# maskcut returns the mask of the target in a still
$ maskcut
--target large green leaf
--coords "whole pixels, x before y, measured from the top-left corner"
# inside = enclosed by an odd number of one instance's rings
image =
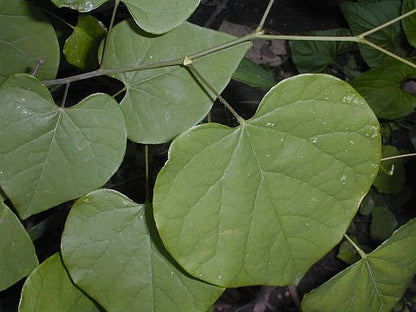
[[[403,90],[403,84],[408,80],[416,78],[416,69],[393,59],[387,59],[374,68],[362,74],[349,82],[367,101],[379,118],[394,119],[406,116],[414,110],[416,106],[416,96]]]
[[[278,84],[264,97],[255,116],[244,124],[234,129],[216,124],[206,124],[191,129],[176,138],[171,145],[168,161],[157,177],[154,198],[155,220],[162,239],[167,249],[185,270],[195,276],[214,284],[230,287],[259,284],[274,285],[297,284],[309,267],[340,241],[357,209],[362,198],[368,190],[376,174],[380,157],[380,140],[378,122],[372,111],[361,97],[346,83],[331,76],[319,74],[294,76]]]
[[[353,42],[342,42],[330,41],[326,42],[310,41],[290,41],[290,45],[292,54],[292,58],[299,72],[306,73],[316,72],[329,73],[329,67],[338,64],[336,57],[354,48]],[[309,35],[320,36],[351,36],[349,29],[338,28],[340,29],[335,29],[320,31],[316,31],[309,33]]]
[[[56,35],[54,29],[41,11],[27,2],[22,0],[0,0],[0,84],[9,76],[15,73],[28,73],[33,71],[39,59],[43,59],[43,63],[36,75],[41,79],[51,79],[55,78],[59,64],[60,52]]]
[[[99,302],[107,311],[134,311],[205,312],[222,293],[223,289],[196,280],[184,274],[167,254],[160,242],[151,217],[146,215],[144,205],[137,204],[118,192],[110,190],[97,190],[78,200],[70,211],[62,238],[62,252],[65,263],[74,282],[93,298]]]
[[[2,202],[0,204],[0,287],[0,291],[7,288],[27,275],[39,264],[35,253],[35,249],[29,236],[18,219],[8,207]]]
[[[22,219],[50,208],[65,201],[79,197],[103,185],[119,167],[123,159],[126,143],[126,131],[124,118],[118,104],[107,94],[93,94],[71,108],[64,108],[56,106],[47,88],[37,79],[25,74],[17,74],[7,79],[0,88],[0,153],[0,186],[13,203]]]
[[[359,35],[385,23],[399,16],[400,14],[400,1],[392,0],[373,2],[362,2],[356,3],[347,1],[342,3],[341,7],[344,14],[354,35]],[[395,23],[374,33],[365,37],[374,43],[394,53],[400,53],[400,23]],[[366,45],[359,44],[359,48],[362,55],[367,64],[371,67],[390,57]]]
[[[81,68],[92,68],[97,66],[98,64],[97,54],[99,43],[106,33],[102,24],[95,18],[89,15],[79,15],[78,22],[73,31],[70,37],[66,40],[63,52],[65,54],[66,58],[69,63]]]
[[[391,311],[391,309],[400,299],[406,288],[411,282],[416,272],[416,263],[415,259],[416,249],[416,220],[415,218],[394,233],[391,237],[375,250],[362,259],[346,269],[319,287],[315,289],[305,296],[302,303],[302,310],[306,312],[325,312],[340,311],[340,308],[344,312],[363,312],[361,311],[374,312]]]
[[[160,143],[167,142],[180,133],[202,120],[211,108],[213,101],[213,96],[205,90],[184,66],[172,66],[156,69],[118,74],[114,76],[126,85],[126,94],[122,101],[121,106],[126,118],[129,138],[135,142],[146,143]],[[160,36],[149,35],[139,30],[134,24],[124,21],[114,27],[109,45],[109,59],[104,61],[105,68],[116,68],[151,64],[181,58],[194,53],[233,39],[232,36],[206,29],[187,23],[164,35]],[[195,60],[194,65],[201,74],[220,92],[226,86],[250,44],[246,43]]]
[[[19,307],[19,312],[44,312],[48,311],[71,312],[100,312],[99,308],[79,289],[73,284],[62,262],[60,254],[57,253],[47,259],[35,270],[29,275],[24,284],[22,291]]]
[[[177,0],[173,1],[159,0],[123,0],[122,2],[125,4],[138,26],[147,32],[157,34],[161,34],[169,31],[181,24],[192,14],[199,4],[200,0]],[[68,7],[83,12],[88,12],[97,8],[108,0],[50,0],[59,7]]]
[[[413,15],[402,20],[402,25],[408,41],[413,47],[416,47],[416,14],[413,14]],[[416,9],[416,1],[414,0],[404,0],[402,6],[402,14],[404,14],[412,10]]]

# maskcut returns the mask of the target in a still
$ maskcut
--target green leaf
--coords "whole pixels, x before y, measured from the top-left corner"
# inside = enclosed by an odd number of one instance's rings
[[[9,207],[2,202],[0,205],[0,256],[0,291],[9,287],[30,273],[34,269],[38,266],[38,261],[35,253],[35,249],[29,236],[22,225],[19,220],[9,208]]]
[[[34,69],[40,58],[44,61],[36,75],[41,79],[53,79],[56,75],[59,63],[60,55],[60,51],[56,35],[54,29],[41,11],[27,2],[22,0],[0,0],[0,49],[1,53],[0,60],[0,84],[9,76],[16,73],[31,73]]]
[[[70,211],[62,238],[62,252],[64,261],[74,282],[93,298],[99,302],[107,311],[152,311],[205,312],[216,300],[224,289],[195,280],[182,272],[163,248],[159,240],[150,215],[146,215],[144,205],[137,204],[118,192],[110,190],[97,190],[78,200]]]
[[[293,62],[294,62],[299,72],[304,73],[320,73],[318,72],[329,73],[330,66],[333,66],[338,64],[336,57],[354,48],[354,44],[351,42],[342,42],[330,41],[326,42],[310,41],[289,41],[291,49]],[[309,33],[309,35],[320,36],[351,36],[349,29],[339,28],[340,29],[335,29],[320,31],[316,31]]]
[[[413,47],[416,47],[416,14],[414,14],[402,20],[402,25],[408,41]],[[402,14],[404,14],[412,10],[416,9],[416,4],[415,0],[404,0],[402,6]]]
[[[394,231],[397,228],[398,224],[394,213],[384,207],[376,207],[372,213],[372,221],[370,225],[370,233],[371,237],[375,240],[382,241],[388,238]]]
[[[200,0],[177,0],[173,1],[159,0],[124,0],[123,2],[126,6],[137,24],[140,27],[147,32],[157,34],[165,33],[173,29],[183,23],[192,14],[199,4]],[[97,8],[108,0],[51,0],[57,7],[66,7],[83,12],[88,12]]]
[[[160,143],[167,142],[180,133],[202,120],[212,107],[214,96],[202,87],[185,67],[180,65],[125,73],[114,76],[126,85],[126,95],[120,103],[126,119],[129,139],[141,143]],[[154,64],[181,58],[233,39],[232,36],[206,29],[187,23],[164,35],[160,36],[149,35],[139,30],[134,24],[124,21],[114,27],[109,45],[109,59],[104,62],[106,68],[116,68]],[[194,60],[193,65],[213,86],[219,93],[224,89],[248,48],[250,44],[245,43]]]
[[[400,299],[407,287],[411,282],[416,271],[416,263],[415,259],[416,249],[416,219],[413,219],[394,233],[391,237],[366,257],[343,271],[319,287],[306,294],[302,303],[302,310],[306,312],[313,312],[339,311],[341,306],[343,312],[363,312],[361,311],[376,312],[389,311]]]
[[[276,81],[272,72],[262,68],[262,67],[257,64],[246,58],[243,58],[235,72],[233,73],[232,78],[237,81],[242,82],[252,87],[258,87],[263,89],[268,90],[276,84]]]
[[[104,36],[106,32],[102,24],[95,18],[89,15],[79,15],[77,25],[74,29],[70,37],[66,40],[63,52],[68,62],[73,65],[82,68],[93,68],[98,66],[98,60],[97,58],[99,42]]]
[[[401,159],[394,159],[392,160],[387,160],[382,162],[380,166],[379,172],[373,184],[379,192],[384,193],[392,193],[396,194],[400,192],[404,185],[406,180],[404,167]],[[396,156],[400,154],[398,150],[394,146],[382,145],[382,157]]]
[[[126,135],[125,122],[121,111],[114,99],[105,94],[94,94],[84,99],[78,104],[70,108],[62,108],[55,105],[47,88],[38,80],[26,74],[18,74],[6,80],[0,88],[0,128],[6,130],[0,132],[0,186],[13,203],[22,219],[34,214],[43,211],[61,203],[78,197],[103,185],[112,175],[122,162],[126,144]]]
[[[354,35],[359,35],[385,23],[399,16],[400,14],[400,1],[393,1],[387,0],[373,3],[361,2],[357,3],[351,2],[342,2],[341,7],[345,17],[347,20],[353,34]],[[400,23],[395,23],[367,36],[366,39],[396,54],[401,54],[400,45]],[[367,64],[371,67],[373,67],[389,57],[383,53],[363,44],[359,44],[359,48],[362,55]]]
[[[19,312],[43,312],[48,311],[71,312],[100,312],[99,308],[79,289],[73,284],[61,260],[60,254],[56,253],[44,261],[37,269],[32,272],[26,280],[23,286],[19,308]]]
[[[364,195],[368,190],[376,174],[380,157],[380,141],[378,120],[363,99],[346,83],[332,76],[315,74],[295,76],[278,84],[263,98],[255,117],[235,129],[216,124],[206,124],[191,129],[176,138],[171,145],[168,161],[157,177],[154,193],[154,215],[159,232],[167,249],[183,268],[192,275],[214,284],[230,287],[249,285],[295,285],[311,266],[341,240]]]
[[[408,80],[416,77],[416,69],[413,68],[396,60],[390,59],[384,61],[374,68],[353,79],[350,83],[367,101],[379,118],[396,119],[407,115],[415,110],[416,104],[416,96],[403,90],[402,85]]]

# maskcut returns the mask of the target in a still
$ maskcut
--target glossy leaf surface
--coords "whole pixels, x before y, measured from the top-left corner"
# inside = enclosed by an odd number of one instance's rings
[[[33,214],[43,211],[61,203],[81,196],[103,185],[119,167],[123,158],[126,144],[126,131],[124,118],[116,101],[106,94],[93,94],[71,108],[59,108],[54,102],[47,88],[38,80],[29,75],[18,74],[5,81],[0,89],[0,128],[5,130],[0,132],[0,186],[11,200],[22,218],[26,218]]]
[[[348,1],[341,4],[342,10],[354,35],[359,35],[385,23],[399,16],[400,14],[400,1],[392,0],[383,0],[385,1],[369,2],[358,2],[356,3]],[[400,23],[395,23],[391,25],[367,36],[366,39],[394,53],[400,53]],[[370,67],[374,67],[382,61],[388,59],[390,57],[368,46],[360,44],[358,46],[363,57],[366,62]]]
[[[416,15],[414,14],[402,20],[402,25],[408,41],[413,47],[416,47]],[[412,10],[416,9],[416,4],[414,0],[404,0],[402,6],[402,14],[406,13]]]
[[[362,74],[349,82],[367,101],[379,118],[394,119],[406,116],[414,110],[416,106],[416,96],[405,91],[402,86],[407,80],[416,77],[416,70],[407,65],[392,59],[388,59],[380,64],[376,67]]]
[[[198,281],[183,274],[163,248],[152,225],[148,226],[148,219],[145,214],[145,207],[132,201],[120,193],[110,190],[98,190],[86,195],[75,203],[69,214],[62,239],[62,250],[64,261],[74,282],[102,305],[108,311],[137,311],[140,306],[140,311],[205,312],[216,300],[224,289]]]
[[[213,94],[207,93],[184,66],[180,65],[120,74],[114,76],[126,85],[126,94],[121,102],[121,106],[126,118],[129,138],[133,141],[141,143],[160,143],[167,142],[180,133],[202,120],[211,108],[213,101]],[[109,58],[104,63],[106,68],[117,68],[153,64],[182,58],[191,54],[231,40],[232,36],[206,29],[187,23],[162,36],[155,36],[144,33],[130,22],[124,21],[114,27],[112,39],[109,43]],[[250,44],[246,43],[194,60],[193,65],[220,93],[225,87]]]
[[[330,41],[326,42],[314,41],[290,41],[290,45],[292,53],[292,58],[299,72],[304,73],[329,73],[329,68],[337,63],[336,57],[354,48],[353,43],[349,42],[344,42]],[[322,36],[351,36],[350,30],[341,28],[339,29],[334,29],[322,31],[315,31],[307,35]]]
[[[386,241],[375,250],[362,259],[338,274],[327,282],[305,295],[302,304],[302,310],[306,312],[315,312],[338,311],[342,306],[342,311],[349,312],[359,312],[363,311],[374,312],[386,312],[391,311],[392,307],[399,301],[406,288],[411,282],[416,271],[416,263],[413,258],[416,253],[416,218],[403,226],[398,230]]]
[[[263,99],[255,116],[243,125],[233,129],[217,124],[207,124],[193,128],[176,138],[171,145],[168,162],[159,174],[156,182],[154,197],[155,220],[162,239],[167,249],[183,268],[193,275],[214,284],[230,287],[259,284],[264,285],[296,285],[309,267],[340,241],[359,205],[362,198],[368,190],[377,172],[380,155],[380,142],[378,122],[372,111],[361,97],[348,84],[328,75],[298,75],[274,86]]]
[[[79,289],[73,284],[61,260],[60,254],[58,252],[44,261],[38,268],[31,273],[25,282],[22,292],[19,307],[19,312],[44,312],[48,311],[71,312],[99,312],[98,307]]]
[[[38,266],[38,261],[35,253],[35,249],[29,236],[17,217],[14,214],[7,205],[2,202],[0,204],[0,287],[0,291],[9,287],[30,273],[34,269]]]
[[[40,79],[53,79],[56,75],[59,63],[60,56],[59,47],[55,32],[52,26],[42,11],[25,1],[21,0],[0,0],[0,49],[1,53],[0,62],[0,84],[9,76],[16,73],[31,73],[34,69],[39,59],[44,61],[37,74]]]
[[[78,22],[71,35],[66,41],[64,47],[63,52],[68,62],[73,65],[82,68],[93,68],[98,66],[97,54],[99,43],[104,36],[106,32],[102,24],[95,18],[89,15],[79,15]]]

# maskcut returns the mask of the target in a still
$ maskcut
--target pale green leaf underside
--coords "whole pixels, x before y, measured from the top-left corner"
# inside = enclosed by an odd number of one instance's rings
[[[58,252],[44,261],[40,266],[29,275],[23,287],[19,308],[19,312],[44,312],[48,311],[71,312],[98,312],[100,311],[92,301],[79,289],[73,284],[61,260],[60,254]]]
[[[0,287],[0,291],[9,287],[30,273],[39,264],[35,253],[35,249],[29,236],[17,217],[13,213],[4,203],[0,203]]]
[[[372,69],[362,74],[350,82],[353,87],[363,96],[379,118],[394,119],[406,116],[416,108],[416,96],[402,89],[402,85],[405,81],[416,78],[416,69],[391,58],[384,61]]]
[[[363,311],[374,312],[391,311],[392,307],[399,301],[416,272],[416,263],[415,259],[416,249],[416,218],[403,226],[378,248],[369,254],[363,259],[346,269],[319,287],[315,289],[305,296],[302,305],[302,310],[306,312],[327,312],[338,311],[342,306],[342,311],[349,312],[359,312]]]
[[[400,12],[400,1],[385,0],[372,3],[368,2],[362,2],[356,3],[348,1],[341,4],[342,10],[350,26],[353,35],[359,35],[385,23],[399,16]],[[399,53],[400,39],[400,23],[394,23],[394,24],[365,37],[370,41],[394,53]],[[382,61],[390,57],[368,46],[360,44],[358,46],[363,57],[367,64],[371,67],[373,67]]]
[[[33,71],[39,59],[44,61],[37,74],[40,79],[53,79],[56,75],[59,63],[60,56],[59,47],[55,32],[52,26],[41,11],[35,7],[22,0],[0,0],[0,84],[9,76],[16,73],[29,73]]]
[[[262,101],[256,115],[244,125],[233,129],[217,124],[207,124],[193,128],[176,138],[171,145],[168,162],[159,174],[156,182],[154,197],[155,220],[162,239],[168,251],[190,274],[214,284],[230,287],[249,285],[295,285],[312,264],[340,241],[359,205],[362,198],[368,190],[376,174],[380,157],[380,144],[379,127],[376,117],[362,98],[347,84],[331,76],[316,74],[299,76],[285,80],[272,88]]]
[[[157,232],[150,230],[150,235],[144,206],[136,203],[118,192],[110,190],[99,190],[91,193],[78,200],[71,209],[66,224],[62,240],[62,250],[64,261],[74,282],[93,298],[99,302],[107,311],[153,311],[204,312],[217,300],[223,289],[193,279],[183,274],[166,256],[167,252],[163,250],[157,237]]]
[[[187,69],[182,66],[170,66],[170,67],[119,74],[115,76],[126,85],[126,95],[120,103],[126,119],[129,139],[141,143],[160,143],[167,142],[180,133],[202,120],[211,108],[213,101],[213,94],[208,94],[194,78]],[[124,21],[114,27],[112,39],[109,43],[109,57],[104,63],[106,68],[117,68],[150,64],[182,58],[193,53],[200,51],[233,39],[231,36],[186,23],[166,34],[161,36],[150,36],[139,30],[134,24]],[[212,85],[219,93],[224,89],[248,48],[250,44],[246,43],[194,60],[194,65],[197,69]]]
[[[94,189],[102,186],[118,168],[123,159],[126,143],[126,131],[124,118],[118,104],[107,94],[96,94],[89,96],[73,107],[64,109],[55,105],[47,88],[38,80],[26,74],[19,74],[8,78],[0,88],[0,128],[4,130],[0,132],[0,187],[10,199],[21,217],[26,218],[33,214],[43,211],[63,202],[79,197]]]
[[[147,32],[157,34],[166,33],[184,22],[192,14],[199,4],[200,0],[168,0],[124,0],[123,2],[126,6],[137,24],[140,27]],[[66,7],[83,12],[88,12],[97,8],[108,0],[51,0],[57,7]]]
[[[402,20],[402,25],[408,41],[413,47],[416,47],[416,14],[414,14]],[[402,6],[402,14],[406,13],[416,8],[416,4],[415,0],[404,0]]]

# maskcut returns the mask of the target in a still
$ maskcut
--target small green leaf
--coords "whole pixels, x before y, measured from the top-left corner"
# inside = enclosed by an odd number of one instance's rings
[[[336,57],[354,48],[354,44],[351,42],[342,42],[330,41],[326,42],[310,41],[289,41],[292,54],[292,58],[299,72],[304,73],[329,73],[329,67],[338,64]],[[351,36],[350,30],[341,28],[339,29],[335,29],[320,31],[316,31],[309,33],[309,35],[320,36]]]
[[[167,249],[185,270],[195,276],[214,284],[229,287],[252,285],[296,285],[308,268],[340,241],[357,209],[362,198],[369,188],[376,174],[380,157],[380,141],[378,121],[364,100],[346,83],[329,75],[313,74],[297,76],[283,81],[273,87],[263,99],[255,116],[244,124],[234,129],[216,124],[206,124],[193,128],[177,137],[172,143],[167,163],[158,175],[154,191],[154,215],[159,232]]]
[[[19,312],[44,312],[48,311],[71,312],[100,312],[99,308],[79,289],[73,284],[61,260],[60,254],[56,253],[44,261],[37,269],[32,272],[26,280],[23,286],[19,308]]]
[[[306,294],[302,303],[302,310],[306,312],[327,312],[339,311],[341,306],[343,312],[389,312],[400,299],[407,287],[411,283],[416,271],[416,263],[415,259],[416,249],[416,219],[413,219],[395,232],[391,237],[365,258],[357,262],[340,273],[319,287]]]
[[[276,81],[272,72],[264,69],[259,65],[246,58],[243,58],[235,72],[233,74],[231,78],[237,81],[242,82],[252,87],[258,87],[263,89],[268,90],[276,84]]]
[[[402,20],[402,25],[408,41],[413,47],[416,47],[416,14],[414,14]],[[404,14],[412,10],[416,9],[416,4],[415,0],[404,0],[402,6],[402,14]]]
[[[372,220],[370,226],[370,233],[371,237],[375,240],[382,241],[388,238],[394,231],[397,228],[398,224],[394,213],[384,207],[376,207],[372,213]]]
[[[379,118],[396,119],[407,115],[415,110],[416,104],[416,96],[403,90],[403,84],[408,80],[416,77],[416,69],[413,68],[396,60],[391,59],[387,59],[374,68],[362,74],[349,82],[367,101]]]
[[[61,203],[78,197],[103,185],[112,175],[122,162],[126,144],[126,131],[124,118],[116,100],[105,94],[93,94],[71,108],[62,108],[55,105],[47,88],[37,79],[25,74],[17,74],[7,79],[0,88],[0,128],[6,130],[0,132],[0,186],[13,203],[22,219],[34,214],[43,211]]]
[[[180,65],[125,73],[114,75],[118,79],[126,85],[126,94],[120,104],[126,119],[129,139],[141,143],[161,143],[166,142],[197,123],[204,118],[212,106],[214,99],[213,95],[202,87],[184,66]],[[154,64],[181,58],[233,39],[234,37],[187,23],[164,35],[159,36],[149,35],[143,32],[130,22],[124,21],[114,27],[109,45],[108,60],[104,62],[106,68],[116,68]],[[250,43],[244,43],[194,60],[193,65],[213,86],[219,93],[223,90],[249,47]]]
[[[400,1],[394,1],[386,0],[372,3],[370,2],[362,2],[356,3],[347,1],[340,4],[345,17],[347,20],[353,34],[354,35],[359,35],[385,23],[399,16],[400,14]],[[400,23],[395,23],[367,36],[366,39],[394,53],[399,54],[401,53],[400,46]],[[367,64],[371,67],[373,67],[382,61],[390,57],[370,47],[359,43],[359,48],[362,55]]]
[[[177,312],[205,312],[213,304],[224,289],[201,282],[190,277],[182,271],[164,249],[160,242],[150,216],[145,215],[145,206],[136,203],[118,192],[110,190],[99,190],[91,193],[78,200],[74,205],[69,213],[62,238],[62,252],[64,261],[74,282],[93,298],[99,302],[107,311],[120,311],[127,312],[132,311]]]
[[[36,75],[41,79],[51,79],[55,78],[59,64],[60,54],[59,46],[55,32],[51,24],[40,10],[27,2],[22,0],[0,0],[0,49],[1,53],[0,62],[0,84],[9,76],[16,73],[31,73],[40,59],[42,59],[43,63]]]
[[[394,159],[392,160],[383,161],[380,165],[379,172],[373,184],[379,192],[384,193],[399,193],[402,189],[404,185],[406,180],[404,167],[401,159]],[[382,157],[396,156],[400,154],[398,150],[394,146],[382,145]]]
[[[97,57],[99,42],[104,36],[106,32],[102,24],[95,18],[89,15],[79,15],[78,22],[73,31],[70,37],[66,40],[63,52],[66,58],[69,63],[80,68],[93,68],[99,65]]]
[[[38,261],[35,253],[35,249],[29,236],[17,217],[13,213],[4,203],[0,203],[0,276],[0,291],[9,287],[30,273],[34,269],[38,266]]]

